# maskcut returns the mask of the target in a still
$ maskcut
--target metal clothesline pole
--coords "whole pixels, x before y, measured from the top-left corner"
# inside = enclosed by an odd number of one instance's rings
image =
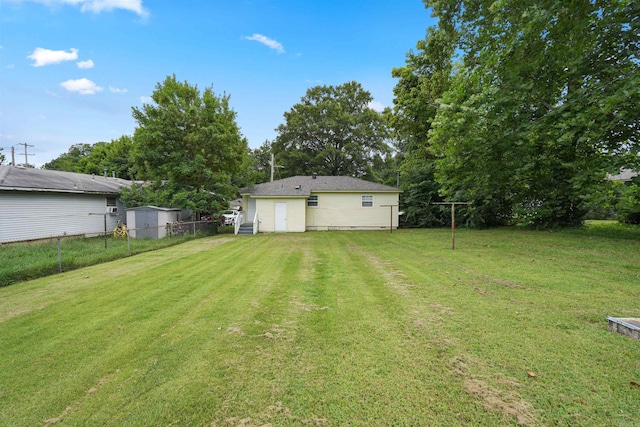
[[[390,233],[392,233],[393,225],[393,207],[397,207],[400,205],[379,205],[382,207],[390,207]]]
[[[451,219],[452,241],[452,250],[456,249],[455,248],[455,205],[468,205],[472,203],[470,202],[434,202],[431,204],[438,205],[451,205]]]

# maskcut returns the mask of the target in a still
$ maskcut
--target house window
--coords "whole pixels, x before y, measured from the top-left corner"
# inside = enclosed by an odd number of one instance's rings
[[[362,207],[373,207],[373,196],[371,195],[362,195],[361,198]]]
[[[310,195],[307,201],[307,206],[310,207],[318,207],[318,195]]]
[[[116,197],[107,197],[106,200],[106,206],[116,206]]]

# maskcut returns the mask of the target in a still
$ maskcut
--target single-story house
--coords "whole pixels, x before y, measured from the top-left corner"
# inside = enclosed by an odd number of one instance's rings
[[[400,190],[393,187],[345,176],[313,176],[296,176],[258,185],[240,190],[243,202],[245,229],[250,223],[257,232],[301,232],[315,230],[368,230],[398,228],[398,205]]]
[[[114,228],[118,220],[125,222],[124,207],[119,199],[121,187],[131,185],[131,181],[116,178],[58,171],[8,166],[0,166],[0,243],[38,239],[64,235],[89,235],[104,232],[105,224],[108,231]]]

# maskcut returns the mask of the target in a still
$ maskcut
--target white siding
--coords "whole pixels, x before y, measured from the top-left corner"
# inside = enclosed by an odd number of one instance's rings
[[[307,207],[307,221],[306,226],[307,230],[354,229],[377,229],[388,228],[392,219],[393,229],[398,227],[398,206],[393,206],[393,216],[391,217],[390,207],[381,205],[398,205],[399,193],[377,193],[373,192],[363,193],[346,193],[318,193],[318,207]],[[373,207],[362,207],[362,195],[373,195]]]
[[[259,232],[275,232],[275,203],[286,203],[286,213],[287,211],[286,222],[287,232],[303,232],[306,230],[305,221],[306,199],[298,198],[277,198],[272,199],[266,198],[256,198],[255,208],[258,213],[258,217],[260,222],[259,227]]]
[[[106,213],[106,196],[100,195],[27,192],[17,192],[1,191],[0,196],[0,243],[14,241],[37,239],[64,235],[89,234],[100,233],[104,231],[104,215],[89,215],[94,213],[101,214]],[[107,231],[112,231],[118,220],[124,220],[123,210],[118,203],[118,215],[106,215],[107,223]]]

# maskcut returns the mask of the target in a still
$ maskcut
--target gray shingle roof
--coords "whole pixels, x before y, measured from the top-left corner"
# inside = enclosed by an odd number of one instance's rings
[[[619,174],[615,175],[609,175],[609,180],[627,182],[632,181],[633,178],[639,175],[639,173],[633,170],[629,169],[623,169],[625,168],[621,169]]]
[[[0,166],[0,191],[22,191],[51,192],[104,194],[115,195],[120,194],[120,188],[123,186],[130,186],[132,181],[116,178],[97,176],[68,172],[7,166]]]
[[[282,196],[293,197],[297,196],[302,197],[308,197],[311,193],[324,192],[401,192],[397,188],[350,177],[342,176],[318,176],[314,179],[313,176],[296,176],[267,183],[259,184],[249,188],[243,188],[239,191],[242,195],[247,194],[253,197],[277,197]]]

